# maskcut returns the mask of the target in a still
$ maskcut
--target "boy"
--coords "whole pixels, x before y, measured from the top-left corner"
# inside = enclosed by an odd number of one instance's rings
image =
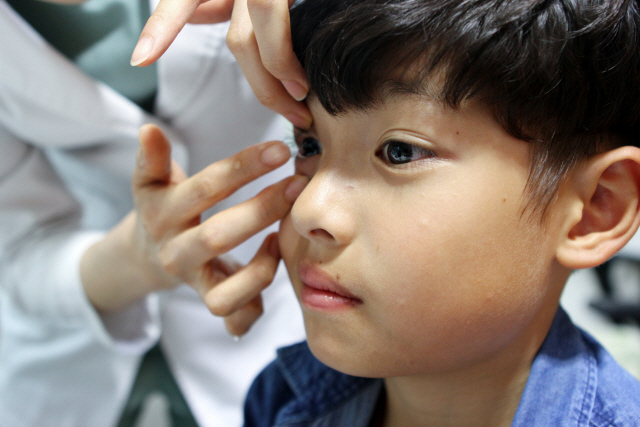
[[[295,131],[299,150],[295,167],[311,180],[281,224],[279,236],[282,255],[303,310],[308,342],[280,350],[278,359],[258,377],[247,398],[245,413],[247,426],[628,426],[640,426],[640,383],[623,371],[595,341],[573,326],[558,304],[565,282],[573,269],[594,267],[615,254],[634,235],[640,222],[640,149],[636,147],[640,112],[640,7],[632,0],[332,0],[301,2],[291,10],[293,46],[308,75],[312,90],[307,102],[315,121],[310,131]]]

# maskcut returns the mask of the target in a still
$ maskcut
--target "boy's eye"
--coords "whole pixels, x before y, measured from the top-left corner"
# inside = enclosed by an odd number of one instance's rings
[[[317,155],[322,153],[322,148],[321,143],[317,139],[310,136],[306,136],[299,142],[299,146],[298,157],[305,158]]]
[[[432,151],[423,147],[399,141],[388,141],[382,146],[376,154],[385,162],[396,165],[399,164],[403,164],[419,160],[426,158],[430,158],[436,156]]]

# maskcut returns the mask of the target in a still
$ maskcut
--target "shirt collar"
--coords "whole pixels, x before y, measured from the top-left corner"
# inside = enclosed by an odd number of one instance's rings
[[[560,308],[557,312],[549,332],[533,363],[530,375],[511,427],[518,427],[563,425],[586,426],[594,404],[597,381],[597,362],[595,354],[587,345],[580,331],[573,325],[564,311]],[[576,421],[567,425],[568,420]]]
[[[286,380],[297,398],[279,413],[275,425],[286,425],[290,423],[295,423],[317,421],[312,425],[348,425],[352,427],[359,426],[358,422],[363,422],[363,415],[368,421],[376,402],[376,397],[382,388],[382,380],[350,376],[332,369],[323,364],[314,357],[305,342],[278,350],[278,357],[277,361]],[[335,424],[336,420],[340,420],[340,424]],[[345,424],[346,420],[353,421]]]
[[[511,427],[566,425],[567,420],[575,420],[574,426],[587,426],[588,416],[594,406],[597,372],[597,363],[594,353],[587,346],[579,330],[573,325],[564,311],[560,308],[555,317],[549,332],[535,359],[513,422]],[[278,350],[278,362],[283,373],[296,398],[279,414],[276,425],[315,421],[314,426],[348,425],[354,427],[368,423],[382,386],[382,380],[350,376],[331,369],[317,360],[305,342]]]

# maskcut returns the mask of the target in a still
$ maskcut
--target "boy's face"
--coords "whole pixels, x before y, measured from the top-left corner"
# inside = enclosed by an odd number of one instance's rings
[[[351,375],[383,377],[436,373],[466,367],[517,352],[534,352],[544,337],[556,307],[561,286],[553,287],[549,283],[561,283],[568,273],[555,262],[558,227],[553,208],[543,225],[522,213],[529,168],[529,145],[508,135],[481,106],[470,103],[454,111],[423,97],[405,95],[390,99],[366,113],[352,111],[337,117],[330,116],[314,98],[308,102],[315,121],[313,130],[296,136],[301,151],[296,161],[297,172],[312,178],[281,225],[279,237],[283,258],[302,306],[309,344],[315,355],[327,365]]]

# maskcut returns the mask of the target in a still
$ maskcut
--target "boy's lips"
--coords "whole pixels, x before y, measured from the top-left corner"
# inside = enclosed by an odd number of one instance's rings
[[[301,301],[304,306],[308,308],[320,310],[336,310],[361,304],[362,300],[357,297],[345,288],[339,284],[327,273],[323,270],[309,263],[304,262],[299,265],[298,274],[303,283],[303,287],[301,293]]]

